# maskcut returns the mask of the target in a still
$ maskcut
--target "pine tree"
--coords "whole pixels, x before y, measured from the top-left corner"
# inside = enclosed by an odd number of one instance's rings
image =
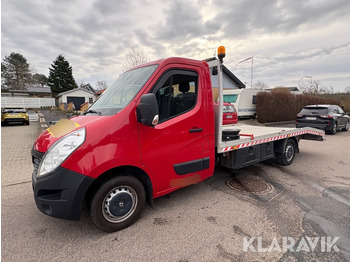
[[[5,88],[9,89],[18,90],[22,90],[26,89],[27,85],[31,83],[31,79],[32,75],[29,67],[29,63],[27,63],[27,59],[19,53],[12,52],[9,56],[5,56],[4,61],[1,65],[1,70],[2,84]]]
[[[51,88],[52,94],[56,95],[59,93],[67,91],[78,87],[72,74],[72,68],[69,63],[65,58],[63,55],[59,55],[53,63],[49,69],[50,70],[48,80],[48,84]]]

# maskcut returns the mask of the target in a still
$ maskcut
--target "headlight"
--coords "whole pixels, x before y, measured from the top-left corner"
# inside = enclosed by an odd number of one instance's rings
[[[85,135],[86,133],[85,128],[81,128],[63,137],[54,143],[48,150],[43,157],[39,167],[38,177],[43,176],[47,174],[55,169],[71,154],[85,141]]]

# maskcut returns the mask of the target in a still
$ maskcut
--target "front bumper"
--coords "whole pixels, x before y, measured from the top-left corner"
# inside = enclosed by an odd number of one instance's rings
[[[39,210],[45,214],[54,217],[72,220],[79,220],[81,212],[83,201],[87,191],[94,180],[94,179],[75,172],[62,167],[59,167],[49,174],[39,178],[37,176],[38,166],[43,155],[33,149],[32,152],[34,169],[32,177],[32,182],[35,202]]]

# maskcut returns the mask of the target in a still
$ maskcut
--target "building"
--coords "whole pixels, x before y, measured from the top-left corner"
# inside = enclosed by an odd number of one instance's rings
[[[1,96],[21,97],[27,97],[46,98],[51,98],[52,96],[51,88],[47,86],[28,86],[27,89],[23,90],[8,90],[8,93],[2,92]]]
[[[93,104],[97,97],[95,90],[92,88],[90,84],[86,84],[86,85],[70,90],[60,93],[55,97],[56,101],[56,105],[59,106],[62,104],[67,105],[72,102],[74,105],[74,109],[76,110],[80,110],[81,105],[87,102],[89,106]]]
[[[223,65],[222,67],[223,71],[223,86],[224,90],[241,89],[243,89],[247,86],[239,80],[228,68]],[[211,73],[211,82],[213,89],[214,102],[215,101],[217,101],[218,95],[218,75],[212,72]]]

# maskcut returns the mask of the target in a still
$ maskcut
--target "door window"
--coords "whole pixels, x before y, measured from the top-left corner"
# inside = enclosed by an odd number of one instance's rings
[[[167,120],[182,114],[191,110],[195,106],[197,102],[198,92],[198,78],[196,73],[191,71],[171,70],[164,75],[156,86],[153,91],[156,95],[159,111],[159,122],[163,122]]]

